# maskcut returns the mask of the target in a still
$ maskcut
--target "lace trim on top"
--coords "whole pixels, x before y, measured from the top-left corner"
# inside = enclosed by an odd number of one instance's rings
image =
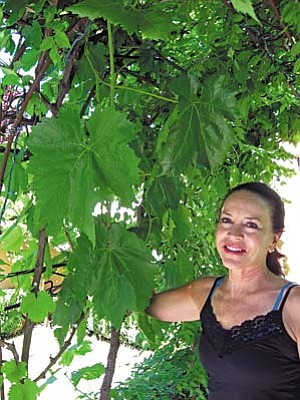
[[[217,319],[211,304],[210,299],[209,298],[202,312],[203,329],[208,340],[217,351],[228,352],[254,341],[268,338],[275,335],[286,333],[282,320],[280,310],[272,310],[266,314],[257,316],[255,318],[244,321],[242,324],[234,326],[230,329],[225,329]]]

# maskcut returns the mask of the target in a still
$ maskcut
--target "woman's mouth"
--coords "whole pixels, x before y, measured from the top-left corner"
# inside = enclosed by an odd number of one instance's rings
[[[245,253],[246,252],[245,249],[244,249],[239,246],[235,245],[225,245],[224,248],[225,252],[228,253],[232,254],[241,255]]]

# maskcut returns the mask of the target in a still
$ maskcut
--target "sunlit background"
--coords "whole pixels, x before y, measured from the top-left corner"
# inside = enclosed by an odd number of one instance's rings
[[[285,223],[285,230],[282,238],[283,242],[282,251],[287,257],[290,270],[287,279],[300,283],[300,142],[298,146],[286,145],[285,147],[289,152],[293,153],[295,157],[291,164],[287,162],[287,166],[293,168],[295,172],[294,176],[290,178],[286,178],[281,182],[275,184],[276,189],[285,201],[286,216]]]

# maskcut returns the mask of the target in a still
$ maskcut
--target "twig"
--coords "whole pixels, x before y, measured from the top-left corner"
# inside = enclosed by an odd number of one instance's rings
[[[75,248],[75,247],[73,243],[70,235],[68,230],[66,229],[68,228],[64,228],[65,236],[66,234],[67,241],[72,251],[73,253]]]
[[[37,258],[34,270],[33,283],[32,282],[33,290],[33,294],[37,295],[39,288],[43,271],[44,253],[47,239],[45,229],[41,229],[39,237],[38,250]],[[21,360],[26,362],[28,368],[29,353],[31,342],[32,334],[34,323],[29,319],[27,314],[26,318],[24,330],[24,336],[23,343]]]
[[[50,357],[50,361],[49,363],[46,367],[34,380],[35,383],[41,379],[45,378],[47,373],[52,367],[58,361],[61,356],[71,344],[73,338],[80,324],[85,317],[85,313],[82,313],[76,322],[73,326],[68,338],[64,343],[58,352],[54,357]]]
[[[17,130],[17,128],[22,120],[23,115],[30,100],[32,96],[39,84],[45,72],[51,64],[51,60],[49,58],[42,66],[34,81],[28,91],[18,113],[14,122],[11,127],[9,136],[6,148],[4,153],[2,162],[0,170],[0,194],[1,196],[3,186],[5,173],[8,160],[11,149]]]
[[[91,100],[95,95],[95,93],[96,85],[94,85],[90,91],[87,98],[86,99],[81,109],[80,114],[80,118],[82,118]]]
[[[39,95],[41,100],[46,106],[51,113],[55,116],[57,116],[58,112],[56,105],[50,103],[47,98],[42,94],[40,90],[37,90],[37,92]]]
[[[76,391],[82,395],[84,395],[84,398],[87,400],[94,400],[95,398],[90,396],[86,393],[81,390],[76,386],[74,388]],[[65,372],[65,375],[68,381],[74,386],[74,384],[67,374]]]
[[[108,42],[109,51],[110,71],[110,97],[111,107],[114,107],[114,102],[115,84],[116,80],[114,60],[114,53],[113,40],[113,36],[112,27],[109,21],[107,21]]]
[[[295,42],[290,33],[286,28],[285,24],[280,22],[281,21],[281,16],[276,4],[276,1],[274,0],[268,0],[271,7],[277,19],[280,23],[280,26],[284,29],[284,33],[285,35],[289,40],[291,45],[295,43]]]
[[[0,340],[0,346],[1,348],[4,347],[8,349],[8,350],[12,352],[14,359],[17,365],[19,362],[19,355],[14,344],[14,343],[5,342],[4,340]]]
[[[1,400],[5,400],[5,396],[4,383],[3,374],[4,373],[0,372],[0,376],[2,379],[2,383],[0,385],[0,398]],[[3,361],[2,350],[2,349],[0,346],[0,366],[2,370]]]

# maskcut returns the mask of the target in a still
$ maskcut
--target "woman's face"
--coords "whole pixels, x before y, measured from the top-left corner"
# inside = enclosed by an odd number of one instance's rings
[[[268,251],[274,249],[276,243],[280,235],[273,233],[270,207],[266,201],[258,195],[246,190],[242,190],[233,193],[226,199],[220,213],[220,217],[216,232],[216,246],[223,263],[228,269],[252,269],[266,266],[266,258]]]

